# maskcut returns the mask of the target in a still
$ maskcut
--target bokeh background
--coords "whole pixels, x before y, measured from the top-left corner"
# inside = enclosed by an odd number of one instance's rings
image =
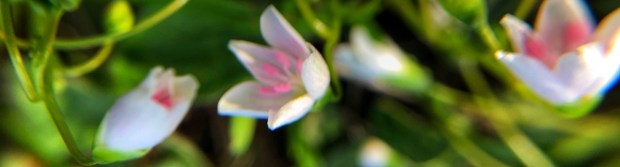
[[[486,113],[470,99],[459,99],[451,105],[436,104],[418,95],[403,97],[390,95],[368,88],[366,84],[342,79],[343,98],[309,114],[296,123],[271,132],[266,126],[266,120],[240,124],[255,132],[248,135],[230,133],[231,118],[217,115],[217,102],[223,93],[237,83],[253,79],[227,47],[229,39],[240,39],[264,44],[259,28],[259,16],[268,5],[273,4],[305,39],[322,51],[325,42],[303,18],[295,1],[219,0],[190,0],[185,6],[167,19],[147,30],[117,42],[108,60],[99,69],[80,77],[63,77],[57,83],[58,97],[69,125],[81,148],[88,153],[101,119],[116,99],[139,84],[151,68],[158,65],[175,68],[178,74],[192,74],[200,81],[200,89],[192,107],[175,134],[143,158],[105,166],[359,166],[360,156],[369,141],[380,141],[388,148],[382,152],[389,157],[389,166],[476,166],[467,160],[468,154],[463,154],[453,136],[462,136],[492,157],[510,166],[521,166],[525,165],[501,137],[496,126],[488,119],[509,117],[528,138],[558,166],[619,166],[620,160],[620,88],[612,88],[603,101],[589,116],[573,119],[563,118],[538,101],[519,96],[507,82],[511,76],[505,72],[503,77],[492,69],[498,66],[476,63],[463,69],[459,64],[463,62],[487,62],[493,65],[493,53],[476,33],[476,12],[486,12],[488,17],[484,17],[505,49],[510,47],[499,21],[505,14],[515,12],[522,1],[512,0],[461,1],[457,0],[438,0],[458,24],[446,21],[449,26],[441,27],[429,20],[411,20],[395,0],[343,0],[335,11],[342,14],[341,42],[348,42],[348,33],[352,26],[361,24],[371,28],[374,33],[387,35],[429,72],[432,79],[465,93],[472,93],[460,71],[478,68],[501,104],[495,114]],[[43,105],[29,102],[18,84],[5,48],[1,47],[0,133],[0,166],[77,166],[67,151]],[[79,8],[63,15],[58,30],[58,38],[78,38],[105,33],[104,17],[110,0],[89,0],[81,2]],[[153,14],[170,2],[169,0],[129,0],[137,23]],[[70,66],[88,60],[100,47],[57,50],[55,55],[61,63]],[[586,2],[590,7],[594,18],[599,20],[620,6],[620,0],[591,0]],[[330,9],[330,1],[309,1],[318,18],[329,22],[334,9]],[[18,15],[15,23],[18,37],[27,38],[28,16]],[[534,4],[524,19],[533,24],[540,1],[530,1]],[[451,114],[447,119],[437,119],[430,110],[442,107]],[[237,153],[230,146],[233,140],[250,143],[245,150]],[[425,8],[420,0],[407,1],[420,11]],[[410,24],[419,24],[423,29]],[[480,3],[482,7],[470,4]]]

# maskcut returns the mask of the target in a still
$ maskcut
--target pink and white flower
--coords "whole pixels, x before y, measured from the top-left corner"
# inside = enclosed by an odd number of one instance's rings
[[[142,82],[140,86],[125,95],[118,100],[107,113],[100,126],[93,154],[94,158],[100,162],[110,162],[119,161],[136,158],[144,155],[153,147],[161,142],[175,130],[188,111],[198,88],[198,83],[194,77],[190,75],[175,77],[175,73],[173,69],[164,70],[162,67],[155,67],[150,72],[149,76]]]
[[[604,19],[596,30],[591,17],[582,1],[574,0],[548,0],[543,2],[536,21],[535,30],[531,30],[530,26],[513,16],[507,15],[501,20],[501,24],[505,27],[512,42],[515,53],[508,53],[503,51],[497,52],[496,56],[502,63],[539,96],[554,104],[567,104],[575,102],[584,97],[599,97],[616,81],[620,64],[620,30],[620,10],[615,11]]]
[[[273,6],[268,6],[261,16],[260,23],[262,35],[270,46],[268,47],[246,41],[234,40],[229,41],[229,47],[257,81],[248,81],[240,83],[226,92],[220,100],[218,106],[218,111],[220,115],[248,116],[258,118],[268,118],[268,127],[272,130],[300,119],[310,110],[316,100],[321,98],[325,94],[330,81],[327,66],[320,53],[311,45],[305,42],[302,38]]]

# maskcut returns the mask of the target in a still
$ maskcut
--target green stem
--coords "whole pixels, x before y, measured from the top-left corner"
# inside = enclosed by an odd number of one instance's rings
[[[498,40],[490,26],[486,21],[484,23],[480,23],[481,25],[479,29],[479,32],[484,41],[490,48],[493,52],[501,49],[501,46]]]
[[[70,130],[68,127],[60,110],[60,107],[57,102],[53,90],[53,74],[48,68],[48,72],[45,78],[43,87],[44,91],[42,95],[46,108],[50,115],[68,150],[78,163],[82,165],[90,166],[97,164],[92,159],[86,156],[80,151]]]
[[[453,116],[450,115],[454,114],[449,112],[444,108],[447,106],[453,106],[458,99],[453,98],[467,98],[465,93],[451,88],[435,82],[428,92],[428,96],[436,106],[431,109],[434,116],[440,120],[440,125],[442,132],[447,139],[449,143],[455,150],[459,154],[474,166],[484,167],[488,166],[501,167],[508,166],[491,156],[479,147],[462,132],[466,131],[456,125],[453,124],[454,120],[452,120]]]
[[[407,24],[411,31],[416,32],[423,32],[423,26],[418,22],[421,20],[418,14],[418,10],[413,6],[412,1],[406,0],[388,0],[388,3],[397,11]]]
[[[334,91],[333,101],[339,101],[342,95],[342,89],[340,81],[337,73],[334,66],[334,51],[333,51],[335,47],[338,43],[340,39],[342,24],[341,16],[339,12],[338,14],[339,2],[336,0],[332,2],[332,13],[334,14],[333,18],[332,27],[332,34],[330,34],[330,38],[328,38],[324,47],[324,52],[326,60],[330,74],[332,87]]]
[[[501,116],[504,122],[498,121],[496,117],[492,124],[496,129],[501,139],[505,141],[509,147],[521,160],[526,166],[551,167],[555,166],[553,164],[541,150],[519,129],[513,121],[509,118],[505,116]]]
[[[103,44],[103,45],[94,57],[88,61],[82,64],[70,68],[66,71],[67,75],[71,76],[72,77],[78,77],[88,73],[91,72],[99,67],[106,61],[110,54],[113,49],[114,44],[111,42],[107,42]]]
[[[554,165],[541,150],[517,127],[511,117],[505,115],[508,113],[497,113],[497,112],[506,110],[498,110],[495,108],[502,109],[494,106],[500,105],[494,100],[485,100],[488,99],[496,99],[489,87],[486,81],[477,67],[470,64],[461,63],[459,66],[465,80],[466,84],[472,91],[482,96],[474,96],[474,102],[480,108],[481,114],[488,118],[490,122],[497,131],[499,136],[526,166],[531,166],[550,167]],[[499,115],[504,115],[503,117],[499,117]]]
[[[534,5],[537,0],[522,0],[518,7],[517,8],[515,14],[516,17],[523,19],[525,19],[528,15],[532,9]]]
[[[47,68],[49,61],[54,49],[52,44],[54,43],[59,22],[63,13],[63,9],[51,9],[50,13],[51,17],[50,22],[48,22],[47,31],[42,41],[42,52],[33,52],[42,54],[34,56],[35,60],[39,60],[34,62],[35,75],[36,79],[35,81],[37,84],[38,92],[43,92],[45,83],[44,82]],[[38,49],[37,47],[32,49]]]
[[[37,94],[32,78],[29,73],[22,59],[22,56],[17,45],[17,39],[15,35],[13,27],[13,23],[12,12],[9,0],[0,0],[1,24],[6,36],[5,44],[9,54],[12,63],[17,75],[20,84],[27,96],[30,101],[38,101],[40,97]]]
[[[316,16],[312,10],[308,1],[306,0],[296,0],[296,2],[297,6],[305,20],[313,27],[313,31],[318,34],[321,38],[325,39],[329,39],[331,33],[327,26],[319,19]]]
[[[443,130],[449,142],[459,154],[474,166],[485,167],[507,167],[507,165],[498,160],[491,156],[481,149],[471,140],[466,136],[453,127],[451,127],[448,125],[444,125]],[[450,124],[447,121],[442,124]]]
[[[59,39],[54,42],[53,45],[56,49],[62,49],[67,50],[88,48],[100,45],[108,41],[115,42],[136,34],[148,29],[162,21],[177,11],[186,4],[188,0],[174,0],[161,10],[160,11],[139,23],[130,31],[124,33],[112,34],[107,34],[76,39]],[[23,41],[17,41],[17,43],[20,47],[27,48],[31,47],[30,44],[22,40]],[[7,37],[10,35],[6,34],[4,35]],[[0,34],[0,38],[3,36]]]

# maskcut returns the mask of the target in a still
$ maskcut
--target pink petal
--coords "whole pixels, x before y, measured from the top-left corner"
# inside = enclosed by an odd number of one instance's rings
[[[267,43],[278,50],[281,50],[292,56],[296,57],[297,60],[304,60],[308,56],[309,50],[306,46],[303,39],[285,19],[277,10],[274,6],[269,6],[263,13],[260,20],[261,32]]]
[[[222,97],[218,103],[218,112],[220,115],[241,116],[246,116],[258,118],[268,118],[268,111],[277,111],[284,105],[295,97],[300,95],[302,91],[296,90],[290,91],[283,93],[265,94],[264,90],[264,85],[254,81],[246,81],[235,86],[226,92]]]
[[[541,7],[536,22],[536,31],[549,47],[559,52],[554,56],[560,56],[560,54],[573,51],[579,46],[589,42],[592,35],[593,25],[591,17],[586,10],[586,6],[582,1],[574,0],[546,0]]]
[[[312,97],[318,99],[322,97],[325,93],[329,85],[330,81],[330,76],[328,68],[325,61],[320,54],[313,46],[309,45],[309,48],[311,48],[311,53],[309,57],[303,62],[301,74],[301,78],[305,88],[308,94]]]
[[[608,49],[614,44],[610,43],[613,42],[614,38],[618,38],[619,35],[620,37],[620,9],[617,9],[603,19],[596,30],[594,35],[594,39],[604,45],[606,49]]]
[[[237,40],[231,40],[229,43],[230,50],[234,52],[237,57],[257,80],[258,80],[262,83],[269,85],[275,85],[283,83],[287,83],[298,73],[296,67],[292,67],[291,65],[295,61],[290,57],[282,52],[268,48],[250,42]]]
[[[308,113],[312,107],[315,101],[312,96],[304,95],[291,100],[284,105],[278,110],[273,110],[269,111],[268,127],[272,130],[276,129],[287,124],[289,124],[298,120]]]

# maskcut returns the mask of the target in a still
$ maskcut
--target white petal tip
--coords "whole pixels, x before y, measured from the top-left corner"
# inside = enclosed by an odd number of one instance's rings
[[[308,113],[314,104],[314,99],[308,95],[304,95],[296,98],[289,102],[283,106],[277,111],[270,111],[268,121],[268,129],[274,130],[285,125],[295,122],[300,119]]]
[[[321,98],[325,93],[329,85],[330,81],[330,76],[328,68],[325,61],[320,54],[312,45],[308,44],[309,48],[311,48],[311,54],[303,63],[302,69],[301,73],[302,81],[306,90],[309,95],[315,99]]]

